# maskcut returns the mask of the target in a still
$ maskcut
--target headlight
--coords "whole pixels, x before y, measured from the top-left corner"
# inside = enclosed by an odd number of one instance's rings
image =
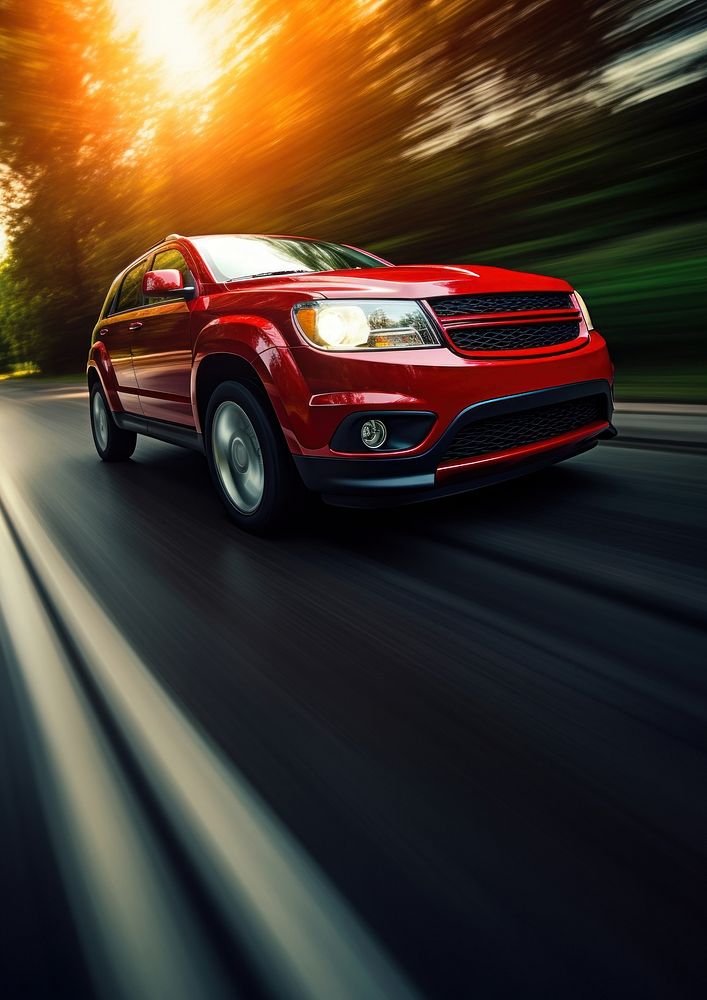
[[[293,317],[297,327],[306,339],[317,348],[334,351],[413,348],[441,346],[439,338],[422,307],[416,301],[390,300],[327,300],[301,303],[293,307]]]
[[[575,289],[573,293],[576,299],[582,314],[587,327],[590,331],[594,329],[592,321],[586,304],[579,292]]]

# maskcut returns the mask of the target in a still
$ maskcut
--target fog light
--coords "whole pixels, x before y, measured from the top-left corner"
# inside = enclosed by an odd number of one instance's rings
[[[375,449],[379,448],[385,443],[387,436],[387,430],[385,425],[380,419],[369,419],[362,424],[361,431],[361,438],[365,446],[370,449]]]

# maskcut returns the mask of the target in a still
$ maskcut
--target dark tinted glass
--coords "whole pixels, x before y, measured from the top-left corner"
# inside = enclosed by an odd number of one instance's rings
[[[117,300],[116,307],[111,311],[118,312],[142,307],[142,278],[146,270],[147,265],[147,261],[143,261],[127,272],[122,284]]]
[[[116,303],[119,280],[115,279],[111,286],[101,313],[101,317],[105,317],[115,311],[115,307]]]
[[[217,280],[224,281],[274,273],[303,271],[312,272],[384,267],[385,263],[361,251],[329,243],[278,237],[236,236],[219,236],[197,237],[193,241]]]

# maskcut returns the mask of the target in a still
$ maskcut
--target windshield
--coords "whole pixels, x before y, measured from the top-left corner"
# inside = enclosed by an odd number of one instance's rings
[[[269,236],[243,236],[219,235],[215,236],[196,237],[192,241],[218,281],[236,280],[249,277],[298,272],[316,272],[347,269],[384,267],[388,264],[361,251],[330,243]]]

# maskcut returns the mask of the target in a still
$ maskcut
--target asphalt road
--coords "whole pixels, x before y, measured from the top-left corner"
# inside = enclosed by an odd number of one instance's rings
[[[3,467],[19,483],[63,554],[163,685],[225,753],[324,871],[425,997],[703,997],[706,979],[707,843],[707,644],[705,640],[707,416],[630,412],[616,421],[626,437],[533,477],[433,504],[370,513],[314,506],[286,535],[270,540],[251,538],[227,523],[199,455],[142,439],[131,463],[103,465],[94,453],[82,387],[26,382],[0,385],[0,454]],[[3,935],[10,996],[47,996],[87,994],[88,986],[30,781],[25,779],[26,755],[0,657],[0,790],[4,816]]]

